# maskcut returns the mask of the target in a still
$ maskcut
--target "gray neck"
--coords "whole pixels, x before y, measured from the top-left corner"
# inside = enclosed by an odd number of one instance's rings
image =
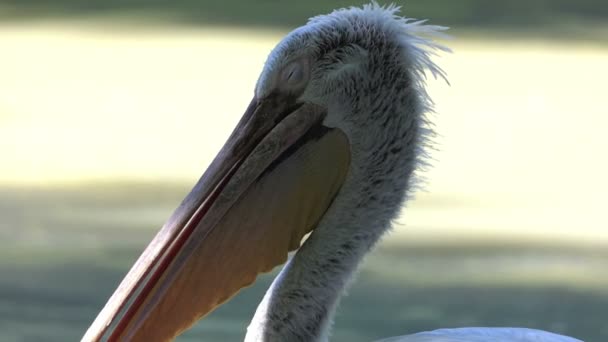
[[[245,342],[301,341],[327,341],[333,316],[341,296],[364,256],[390,226],[390,222],[398,213],[405,198],[406,192],[417,157],[419,119],[415,115],[382,113],[396,118],[391,133],[384,129],[385,139],[369,139],[365,141],[356,138],[369,136],[370,126],[365,127],[366,132],[349,131],[348,127],[343,128],[351,141],[352,159],[348,176],[340,192],[318,226],[295,255],[286,265],[274,281],[260,304],[248,329]]]
[[[348,240],[337,240],[318,237],[323,234],[314,233],[298,252],[285,266],[273,283],[262,300],[248,329],[245,341],[249,342],[292,341],[327,341],[332,318],[342,293],[355,270],[357,265],[369,247],[365,247],[366,243],[360,243],[365,237],[359,236],[353,236]]]
[[[342,65],[351,67],[331,70],[333,77],[323,78],[324,83],[309,87],[310,92],[304,100],[327,106],[328,112],[324,125],[342,130],[349,138],[351,149],[351,165],[345,182],[331,206],[309,238],[276,278],[259,306],[247,332],[246,342],[303,341],[327,341],[332,318],[342,294],[364,256],[390,226],[391,221],[398,213],[413,182],[412,175],[424,153],[423,148],[430,132],[423,116],[433,106],[424,89],[424,70],[428,70],[435,76],[444,77],[443,71],[430,60],[432,49],[446,50],[417,34],[434,35],[443,29],[395,16],[396,7],[383,8],[373,4],[360,10],[342,10],[311,20],[308,36],[306,31],[302,37],[322,37],[310,45],[326,47]],[[345,60],[340,57],[348,53],[354,58]],[[352,46],[361,50],[353,51]]]

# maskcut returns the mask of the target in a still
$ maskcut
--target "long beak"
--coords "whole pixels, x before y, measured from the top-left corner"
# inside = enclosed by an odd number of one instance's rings
[[[253,282],[258,272],[267,271],[275,265],[264,265],[252,270],[225,270],[218,266],[231,255],[239,255],[241,249],[246,248],[247,239],[236,238],[238,234],[253,234],[248,237],[256,241],[255,232],[240,232],[236,229],[218,228],[218,223],[260,176],[271,169],[289,147],[293,146],[315,127],[319,127],[325,113],[324,108],[309,104],[297,104],[280,95],[274,95],[262,100],[254,99],[224,146],[199,181],[148,246],[128,273],[84,336],[82,341],[97,341],[104,339],[111,341],[165,341],[173,338],[237,292],[240,288]]]

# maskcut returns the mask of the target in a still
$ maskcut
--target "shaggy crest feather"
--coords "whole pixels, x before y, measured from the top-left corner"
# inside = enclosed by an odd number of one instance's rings
[[[419,117],[420,121],[418,142],[416,147],[417,165],[408,185],[408,190],[406,200],[414,196],[415,191],[422,190],[426,181],[422,173],[430,167],[433,159],[429,151],[437,150],[433,139],[436,135],[432,122],[427,116],[434,113],[434,102],[426,90],[427,72],[430,72],[434,79],[440,78],[449,84],[445,71],[434,62],[432,57],[439,57],[439,52],[452,53],[451,49],[435,41],[434,39],[452,39],[449,35],[443,33],[450,28],[443,26],[426,24],[428,20],[421,20],[400,16],[401,7],[395,4],[381,5],[373,0],[370,4],[366,4],[361,7],[352,7],[337,9],[329,14],[315,16],[309,19],[309,24],[328,24],[339,27],[343,26],[343,21],[349,21],[352,27],[364,21],[381,28],[383,32],[393,34],[399,41],[402,47],[401,51],[406,57],[407,66],[410,71],[420,102]],[[352,37],[355,33],[351,30],[348,34]],[[374,39],[371,34],[369,40]]]

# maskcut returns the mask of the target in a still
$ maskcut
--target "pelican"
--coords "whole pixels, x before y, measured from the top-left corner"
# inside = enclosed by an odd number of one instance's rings
[[[138,259],[84,336],[82,341],[170,341],[254,280],[256,276],[286,262],[289,251],[297,250],[273,282],[256,311],[245,338],[246,342],[303,341],[326,341],[339,300],[362,259],[386,231],[415,187],[415,173],[423,162],[431,131],[425,115],[432,110],[432,103],[425,90],[425,72],[445,78],[444,72],[431,59],[432,55],[447,49],[430,40],[445,28],[401,17],[397,6],[382,6],[373,2],[369,5],[336,10],[329,14],[311,18],[306,25],[291,32],[270,53],[255,87],[253,99],[225,144],[198,182]],[[439,330],[394,338],[385,341],[441,341],[445,342],[506,341],[581,341],[571,338],[533,329],[489,328],[460,328]]]

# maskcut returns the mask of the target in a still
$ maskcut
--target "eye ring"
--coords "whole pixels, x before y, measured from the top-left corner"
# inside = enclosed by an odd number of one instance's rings
[[[281,76],[280,83],[285,87],[291,90],[302,88],[306,85],[309,79],[310,73],[308,60],[304,58],[293,61],[294,62],[289,63],[282,71]]]
[[[304,72],[300,63],[292,63],[286,70],[287,75],[286,78],[286,82],[289,84],[296,84],[301,82],[304,77]]]

